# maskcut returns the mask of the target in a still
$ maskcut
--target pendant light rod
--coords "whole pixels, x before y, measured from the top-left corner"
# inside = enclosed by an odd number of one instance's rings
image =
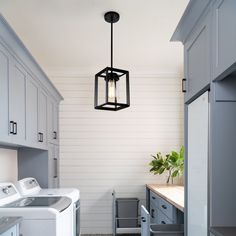
[[[113,68],[113,23],[111,23],[111,68]]]
[[[118,13],[113,11],[111,11],[106,13],[105,13],[104,17],[105,21],[111,24],[111,68],[113,68],[113,23],[114,23],[118,22],[120,17]]]

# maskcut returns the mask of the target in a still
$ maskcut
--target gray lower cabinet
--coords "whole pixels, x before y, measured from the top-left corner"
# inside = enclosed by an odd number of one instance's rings
[[[148,189],[147,190],[147,209],[149,210],[151,223],[158,224],[182,224],[183,222],[183,213],[181,212],[174,206],[170,203],[165,200],[152,191]]]
[[[9,119],[10,133],[12,141],[12,142],[21,145],[25,145],[26,135],[26,85],[27,73],[23,66],[18,62],[16,60],[12,60],[10,64],[9,81]]]
[[[235,44],[236,36],[236,17],[235,13],[236,7],[236,0],[216,0],[213,6],[213,30],[212,39],[213,45],[212,43],[213,63],[213,79],[214,79],[222,75],[224,78],[224,72],[236,63],[236,42]]]
[[[210,82],[210,46],[209,29],[210,21],[209,16],[207,13],[203,19],[202,19],[194,29],[192,34],[189,36],[184,45],[184,62],[185,60],[184,69],[186,82],[183,85],[186,91],[185,94],[185,102],[196,96],[198,92],[205,88]]]

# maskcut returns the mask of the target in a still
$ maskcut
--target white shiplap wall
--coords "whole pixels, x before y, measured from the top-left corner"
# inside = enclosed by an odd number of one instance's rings
[[[94,85],[93,76],[52,76],[52,80],[65,99],[61,104],[60,110],[61,164],[61,187],[78,187],[81,192],[81,221],[83,234],[105,234],[111,233],[112,227],[112,189],[116,190],[120,197],[133,196],[139,197],[144,203],[145,195],[145,183],[163,183],[167,177],[154,176],[150,174],[148,164],[151,155],[158,151],[167,152],[173,149],[178,149],[183,142],[183,97],[181,91],[181,79],[177,76],[169,75],[131,76],[131,107],[120,112],[98,111],[93,109]]]

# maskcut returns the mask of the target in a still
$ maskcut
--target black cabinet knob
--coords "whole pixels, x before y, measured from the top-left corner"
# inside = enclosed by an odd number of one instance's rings
[[[166,205],[162,205],[163,210],[164,209],[167,209]]]

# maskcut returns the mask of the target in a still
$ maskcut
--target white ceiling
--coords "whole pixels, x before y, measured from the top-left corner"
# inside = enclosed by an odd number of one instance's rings
[[[106,11],[113,10],[118,11],[121,16],[120,21],[114,25],[114,65],[121,68],[146,72],[148,71],[161,73],[169,72],[178,73],[182,71],[183,58],[182,47],[179,43],[171,43],[169,40],[189,0],[0,0],[0,11],[10,24],[42,67],[46,69],[57,70],[79,70],[84,71],[101,69],[110,64],[110,26],[104,21],[103,16]]]

